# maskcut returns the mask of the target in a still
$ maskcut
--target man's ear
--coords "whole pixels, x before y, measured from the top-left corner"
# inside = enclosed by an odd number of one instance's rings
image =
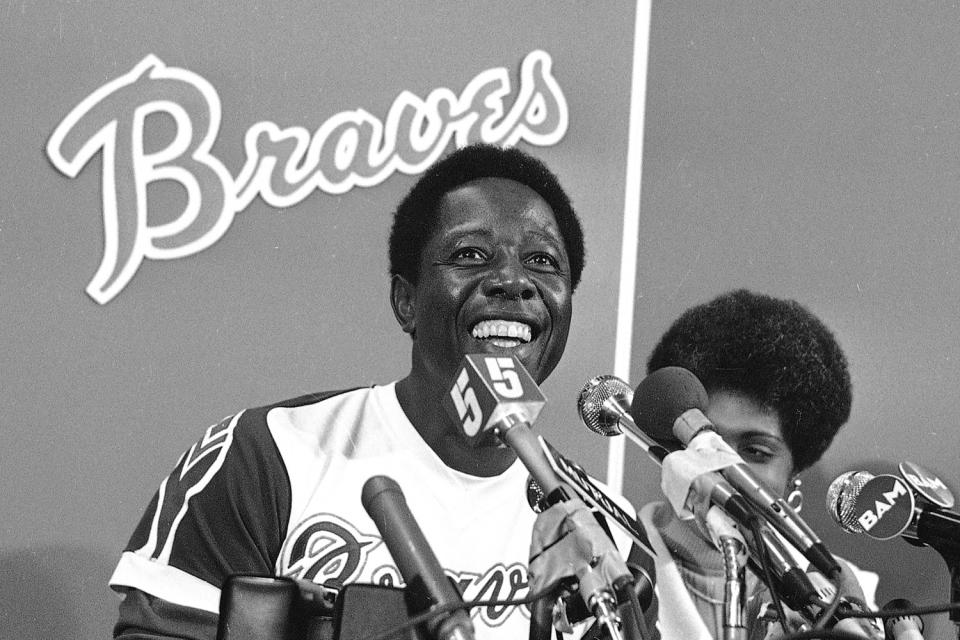
[[[415,335],[416,323],[415,305],[416,301],[416,287],[398,273],[391,277],[391,305],[395,316],[402,330],[413,337]]]

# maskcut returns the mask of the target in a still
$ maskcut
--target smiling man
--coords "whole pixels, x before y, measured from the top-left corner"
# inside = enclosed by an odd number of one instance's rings
[[[550,375],[563,354],[571,318],[573,293],[584,265],[583,233],[569,200],[553,174],[541,162],[520,151],[479,145],[457,150],[428,170],[398,206],[390,239],[391,305],[401,329],[411,337],[411,369],[403,379],[386,385],[315,394],[239,413],[209,428],[203,438],[182,457],[149,506],[119,562],[110,585],[125,596],[114,633],[116,638],[216,638],[221,585],[232,574],[281,575],[336,588],[352,582],[400,584],[399,571],[360,501],[362,484],[370,477],[384,474],[396,480],[431,547],[466,599],[505,600],[527,594],[527,561],[535,515],[526,502],[527,471],[512,452],[492,440],[472,446],[441,406],[465,354],[492,353],[516,356],[539,384]],[[471,610],[478,639],[515,638],[528,636],[530,614],[522,607],[488,606]]]

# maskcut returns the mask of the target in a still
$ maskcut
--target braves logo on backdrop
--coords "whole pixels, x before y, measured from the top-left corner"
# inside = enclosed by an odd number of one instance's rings
[[[102,260],[86,290],[100,305],[109,302],[129,283],[144,259],[175,259],[198,253],[220,240],[236,215],[258,197],[271,206],[284,209],[302,201],[316,189],[333,195],[380,184],[396,171],[413,175],[424,171],[452,142],[459,147],[478,141],[511,147],[521,141],[542,146],[556,144],[567,131],[568,109],[562,92],[551,71],[552,61],[546,51],[532,51],[521,63],[518,86],[513,90],[506,67],[487,69],[468,82],[459,95],[441,86],[422,98],[406,90],[396,97],[383,120],[360,108],[334,114],[313,131],[297,126],[283,128],[267,120],[250,126],[244,137],[245,162],[236,177],[211,152],[221,123],[221,103],[210,82],[186,69],[169,67],[154,55],[148,55],[129,72],[99,88],[78,104],[55,129],[45,149],[52,164],[67,177],[76,177],[98,153],[101,158],[102,202],[104,245]],[[148,217],[150,184],[164,182],[178,183],[187,195],[181,212],[155,212]],[[173,136],[166,131],[172,121]]]
[[[175,535],[188,507],[191,497],[202,491],[221,468],[233,438],[233,434],[239,414],[209,427],[201,439],[182,455],[174,471],[164,480],[159,489],[157,503],[148,540],[137,552],[168,564]]]

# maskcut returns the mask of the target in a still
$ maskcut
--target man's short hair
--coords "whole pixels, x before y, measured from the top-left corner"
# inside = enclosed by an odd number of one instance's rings
[[[744,290],[736,290],[685,311],[671,326],[654,349],[648,361],[648,372],[667,366],[680,366],[694,372],[709,393],[722,390],[742,394],[762,408],[775,411],[779,418],[783,436],[792,454],[795,470],[800,471],[815,463],[828,448],[837,432],[849,417],[852,401],[852,389],[846,359],[835,337],[820,320],[796,301],[777,298]]]
[[[543,162],[516,148],[505,148],[484,144],[476,144],[456,150],[430,167],[416,183],[400,203],[395,213],[389,241],[390,275],[399,275],[415,285],[418,281],[421,255],[424,247],[435,231],[438,219],[440,201],[447,193],[473,180],[491,177],[506,178],[525,185],[537,192],[552,209],[568,255],[572,289],[578,285],[584,265],[584,239],[581,225],[569,199],[556,177]]]

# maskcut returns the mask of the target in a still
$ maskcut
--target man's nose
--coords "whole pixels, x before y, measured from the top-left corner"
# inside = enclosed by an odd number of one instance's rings
[[[532,299],[536,294],[536,289],[525,266],[516,256],[502,256],[497,259],[490,275],[484,285],[484,293],[490,297],[501,297],[505,299],[512,299],[525,300]]]

